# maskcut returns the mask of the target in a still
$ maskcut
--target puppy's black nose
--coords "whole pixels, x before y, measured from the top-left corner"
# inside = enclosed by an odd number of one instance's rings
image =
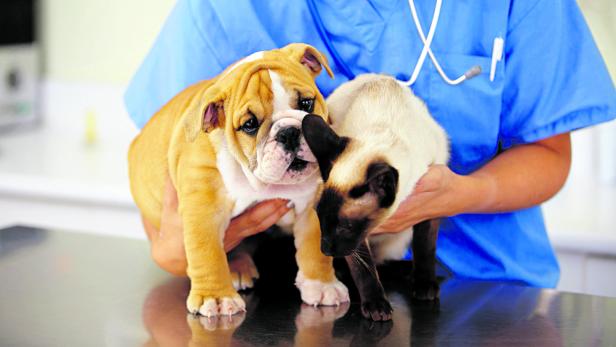
[[[284,146],[285,150],[291,152],[296,152],[300,145],[300,135],[301,133],[299,129],[295,127],[288,127],[283,129],[276,134],[276,141],[280,143]]]

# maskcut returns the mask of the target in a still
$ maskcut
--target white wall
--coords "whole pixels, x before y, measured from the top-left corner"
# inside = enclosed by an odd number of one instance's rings
[[[46,78],[53,80],[83,82],[99,82],[125,85],[137,68],[147,52],[176,0],[41,0],[41,14],[42,20],[41,33],[44,46]]]
[[[41,0],[42,16],[42,35],[46,57],[45,66],[48,78],[55,80],[73,81],[102,82],[124,84],[128,81],[143,58],[176,0]],[[606,61],[612,78],[616,76],[616,0],[578,0],[595,38]]]
[[[613,80],[616,80],[616,40],[614,35],[616,34],[616,1],[612,0],[577,0],[580,7],[598,45],[602,55],[606,61],[609,70]]]

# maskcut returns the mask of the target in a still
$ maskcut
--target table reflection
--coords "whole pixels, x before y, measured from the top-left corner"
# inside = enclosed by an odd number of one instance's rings
[[[296,296],[285,292],[273,293],[272,288],[262,286],[243,294],[247,307],[247,312],[242,314],[209,318],[187,314],[185,307],[185,299],[189,289],[189,280],[179,278],[173,278],[151,290],[143,305],[143,320],[150,337],[144,346],[184,346],[287,345],[312,346],[347,345],[358,346],[407,344],[412,343],[426,345],[456,344],[491,345],[528,344],[547,346],[561,346],[562,340],[554,320],[559,314],[559,298],[557,292],[526,287],[463,281],[451,279],[442,283],[442,296],[439,302],[420,302],[413,300],[403,286],[389,290],[388,295],[395,309],[393,322],[372,322],[363,318],[356,303],[342,305],[338,307],[314,307],[302,304]]]
[[[293,243],[283,244],[268,239],[268,249],[254,257],[262,275],[253,290],[244,293],[248,311],[241,315],[208,319],[186,315],[185,301],[190,284],[187,278],[174,278],[156,268],[149,257],[147,242],[72,233],[51,232],[26,228],[10,228],[0,232],[0,346],[135,346],[263,345],[276,346],[305,345],[359,346],[436,345],[458,345],[589,346],[616,345],[616,299],[525,287],[509,283],[481,282],[449,277],[441,283],[441,298],[439,302],[416,302],[409,296],[411,263],[391,263],[379,270],[394,310],[392,322],[372,322],[362,318],[355,289],[350,287],[352,303],[343,306],[315,308],[302,305],[298,291],[292,283],[296,270]],[[352,284],[348,272],[337,273],[343,282]]]
[[[343,304],[337,307],[315,307],[299,303],[295,304],[284,301],[272,302],[273,297],[260,298],[254,291],[242,294],[247,306],[247,312],[231,316],[207,317],[188,314],[185,308],[185,299],[189,289],[189,280],[180,278],[173,278],[151,290],[143,305],[143,322],[151,337],[143,346],[221,346],[244,345],[279,345],[328,346],[346,340],[355,342],[361,346],[365,342],[377,342],[388,334],[392,326],[391,322],[371,322],[351,315],[352,320],[336,327],[335,322],[347,314],[351,305]]]

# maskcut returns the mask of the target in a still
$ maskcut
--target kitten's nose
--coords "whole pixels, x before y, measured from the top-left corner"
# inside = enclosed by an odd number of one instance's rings
[[[297,128],[292,126],[281,130],[277,133],[275,138],[277,142],[281,143],[286,151],[291,152],[296,152],[300,145],[300,139],[301,131]]]

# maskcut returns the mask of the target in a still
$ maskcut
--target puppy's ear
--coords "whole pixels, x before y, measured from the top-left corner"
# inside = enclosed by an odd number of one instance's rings
[[[344,151],[350,139],[346,137],[341,137],[337,135],[325,121],[324,119],[318,116],[309,114],[305,116],[302,122],[302,132],[311,151],[317,159],[320,169],[322,175],[323,181],[327,181],[330,172],[334,162],[339,155]]]
[[[191,105],[187,108],[184,120],[184,129],[186,138],[189,143],[195,140],[200,131],[208,133],[214,129],[220,127],[224,127],[225,116],[224,107],[224,100],[207,95],[200,98],[195,98]]]
[[[371,191],[379,197],[379,206],[382,208],[386,208],[391,206],[395,200],[397,192],[399,175],[397,170],[390,165],[384,162],[376,162],[369,165],[366,174],[366,183]]]
[[[301,43],[292,43],[280,49],[288,54],[295,60],[299,62],[307,68],[315,79],[318,76],[324,67],[331,78],[335,78],[328,64],[327,58],[313,46]]]

